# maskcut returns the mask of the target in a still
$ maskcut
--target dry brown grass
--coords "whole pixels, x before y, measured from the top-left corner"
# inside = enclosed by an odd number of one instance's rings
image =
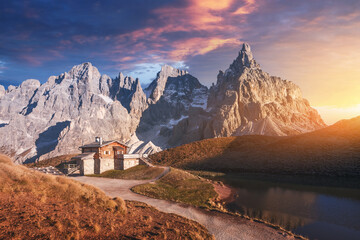
[[[167,165],[185,169],[217,171],[224,172],[247,172],[270,173],[316,175],[343,176],[360,176],[360,117],[342,121],[334,125],[320,130],[305,134],[289,137],[247,136],[209,139],[188,144],[154,154],[150,156],[153,162],[163,165]]]
[[[58,156],[40,161],[35,163],[32,163],[24,164],[25,166],[30,168],[37,167],[44,167],[53,166],[59,168],[63,167],[62,166],[62,163],[69,162],[71,161],[71,158],[79,154],[67,154],[69,155],[64,155]]]
[[[117,179],[140,180],[144,180],[153,179],[160,175],[164,170],[162,169],[164,168],[155,167],[151,167],[144,165],[140,165],[124,170],[109,170],[100,174],[95,174],[89,175],[87,176],[94,177],[101,177]]]
[[[47,175],[30,170],[26,167],[14,165],[7,157],[0,155],[0,239],[143,239],[156,238],[163,235],[171,239],[193,239],[194,233],[199,233],[202,239],[209,239],[213,237],[199,224],[176,215],[163,213],[145,204],[136,202],[125,202],[120,198],[110,198],[101,191],[93,187],[66,178]]]

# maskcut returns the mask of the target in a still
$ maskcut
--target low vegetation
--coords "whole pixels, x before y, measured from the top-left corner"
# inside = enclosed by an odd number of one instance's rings
[[[212,179],[216,179],[218,177],[222,177],[226,175],[225,173],[212,171],[201,171],[191,170],[186,171],[192,174],[203,178]]]
[[[145,184],[136,186],[132,188],[133,191],[140,194],[159,199],[169,200],[184,203],[195,206],[208,208],[212,207],[211,203],[213,199],[217,197],[217,193],[216,193],[212,184],[202,179],[187,172],[177,169],[171,168],[170,172],[166,175],[158,180],[154,183]]]
[[[160,175],[164,170],[163,168],[155,167],[151,167],[144,165],[140,165],[124,170],[111,170],[104,172],[100,174],[95,174],[89,175],[87,176],[94,177],[101,177],[118,179],[137,180],[144,180],[153,179]]]
[[[341,121],[329,127],[309,133],[289,137],[251,136],[245,136],[221,138],[208,139],[184,145],[157,153],[150,156],[153,162],[162,165],[166,165],[189,170],[200,170],[221,172],[262,173],[309,175],[346,176],[360,176],[360,117]]]
[[[0,239],[155,239],[213,239],[204,227],[197,223],[173,214],[165,214],[143,203],[128,201],[124,201],[120,198],[110,198],[101,191],[93,187],[62,177],[47,175],[34,171],[22,166],[14,165],[9,158],[0,155]]]
[[[57,168],[60,169],[62,168],[64,164],[73,163],[75,163],[75,161],[71,161],[71,158],[77,155],[78,154],[70,154],[66,155],[63,155],[51,158],[37,162],[33,163],[24,164],[25,166],[30,168],[37,167],[47,167],[52,166]]]

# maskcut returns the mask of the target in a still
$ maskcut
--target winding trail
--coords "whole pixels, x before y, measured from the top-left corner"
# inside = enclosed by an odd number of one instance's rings
[[[135,186],[140,184],[151,183],[164,176],[170,171],[169,167],[164,167],[164,172],[154,179],[150,180],[128,180],[90,177],[82,176],[71,178],[86,184],[92,185],[103,190],[108,195],[112,197],[120,197],[126,200],[133,200],[143,202],[153,206],[159,210],[168,213],[174,213],[200,223],[208,229],[210,233],[214,235],[216,239],[221,240],[243,239],[250,240],[259,240],[264,239],[268,240],[273,239],[293,239],[293,237],[262,224],[250,221],[239,217],[233,216],[223,213],[212,211],[208,211],[179,203],[151,198],[132,192],[130,189]]]

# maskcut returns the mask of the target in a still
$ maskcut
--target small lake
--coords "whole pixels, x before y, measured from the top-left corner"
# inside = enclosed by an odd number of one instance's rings
[[[235,188],[236,192],[235,200],[227,204],[229,210],[243,214],[253,218],[258,218],[283,227],[295,233],[314,239],[338,240],[339,239],[360,239],[360,179],[328,178],[282,176],[231,174],[216,178]]]

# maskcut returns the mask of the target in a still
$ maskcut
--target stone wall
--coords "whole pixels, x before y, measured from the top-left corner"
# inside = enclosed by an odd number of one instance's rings
[[[123,170],[125,170],[132,167],[139,165],[139,159],[133,158],[135,159],[126,159],[122,160],[123,162]]]
[[[77,163],[80,167],[80,175],[86,175],[93,174],[95,173],[94,166],[94,159],[85,159],[81,160],[78,160]]]
[[[109,170],[113,170],[115,169],[114,164],[114,159],[108,158],[101,158],[100,161],[100,174],[104,172]]]
[[[93,159],[83,159],[77,162],[80,166],[80,174],[82,175],[95,174],[100,174],[106,171],[111,170],[125,170],[132,167],[139,165],[142,162],[137,158],[115,159],[109,158],[97,158]]]

